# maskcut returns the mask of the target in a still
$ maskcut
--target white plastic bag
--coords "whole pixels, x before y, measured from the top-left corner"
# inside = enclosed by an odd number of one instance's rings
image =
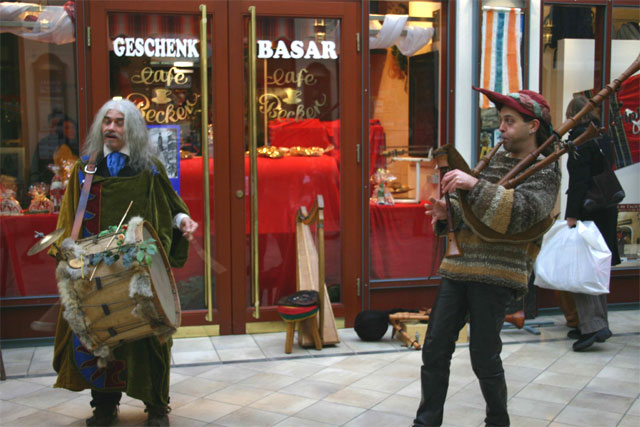
[[[534,267],[535,275],[534,284],[543,288],[595,295],[609,293],[609,285],[611,266],[611,254],[604,239],[593,221],[577,221],[576,227],[569,228],[566,220],[558,220],[544,236],[542,246]]]

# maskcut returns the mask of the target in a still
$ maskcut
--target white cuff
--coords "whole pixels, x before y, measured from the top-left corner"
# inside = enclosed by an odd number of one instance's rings
[[[173,220],[173,224],[174,228],[179,229],[180,229],[180,225],[183,219],[188,217],[190,216],[182,212],[177,214],[176,215]]]

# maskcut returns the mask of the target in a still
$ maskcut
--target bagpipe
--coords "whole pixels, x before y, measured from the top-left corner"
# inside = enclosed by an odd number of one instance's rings
[[[591,123],[586,130],[573,141],[561,142],[561,137],[579,123],[580,119],[590,112],[619,87],[621,83],[640,69],[640,54],[631,65],[617,78],[607,85],[594,95],[582,109],[559,126],[546,141],[524,158],[496,183],[507,189],[515,188],[519,183],[556,160],[565,153],[573,150],[581,144],[592,139],[603,131]],[[464,221],[481,239],[490,242],[517,243],[534,241],[542,237],[555,221],[554,217],[550,216],[535,224],[527,230],[518,233],[508,234],[498,232],[485,224],[475,216],[466,198],[468,191],[458,190],[459,202]],[[449,144],[439,148],[433,153],[441,175],[452,169],[459,169],[477,178],[501,146],[501,141],[484,157],[479,161],[475,168],[471,169],[454,147]],[[463,255],[457,242],[453,224],[453,215],[449,193],[445,193],[448,227],[447,231],[448,245],[445,256],[454,257]],[[538,156],[557,142],[561,148],[537,162]]]

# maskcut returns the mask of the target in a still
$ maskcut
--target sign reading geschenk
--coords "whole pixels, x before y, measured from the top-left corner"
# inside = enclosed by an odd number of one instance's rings
[[[265,115],[268,120],[288,118],[298,120],[317,118],[321,116],[328,102],[330,86],[310,70],[318,68],[313,66],[313,62],[306,61],[302,64],[296,63],[292,70],[290,61],[282,63],[282,60],[298,59],[303,60],[334,60],[338,58],[335,42],[331,41],[321,41],[317,43],[311,40],[306,42],[295,40],[287,43],[283,40],[278,41],[276,47],[270,40],[257,40],[258,50],[257,58],[266,60],[264,66],[268,69],[265,79],[264,91],[258,98],[260,112]]]
[[[168,57],[191,58],[198,58],[199,54],[196,45],[199,41],[198,39],[147,38],[119,37],[113,40],[113,51],[117,56],[138,57],[146,56],[149,57]]]

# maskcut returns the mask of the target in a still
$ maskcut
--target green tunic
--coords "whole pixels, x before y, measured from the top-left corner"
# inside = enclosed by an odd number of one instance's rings
[[[113,352],[115,360],[123,367],[117,380],[109,382],[113,387],[94,388],[81,374],[74,360],[72,332],[67,322],[63,319],[61,310],[55,337],[53,366],[58,374],[54,387],[64,388],[74,391],[92,388],[102,391],[121,391],[132,397],[154,405],[167,405],[169,393],[169,377],[171,340],[162,343],[154,336],[118,346]],[[188,208],[174,191],[163,167],[159,162],[155,162],[156,170],[145,170],[133,176],[123,177],[110,177],[94,176],[93,185],[101,184],[100,217],[100,230],[112,225],[118,225],[130,202],[133,201],[127,220],[135,216],[141,216],[152,224],[157,233],[173,267],[180,267],[186,262],[189,243],[173,225],[173,217],[180,212],[188,213]],[[70,235],[81,190],[78,174],[79,169],[86,164],[82,161],[78,161],[73,170],[61,207],[57,228],[65,227],[66,234],[60,241]]]

